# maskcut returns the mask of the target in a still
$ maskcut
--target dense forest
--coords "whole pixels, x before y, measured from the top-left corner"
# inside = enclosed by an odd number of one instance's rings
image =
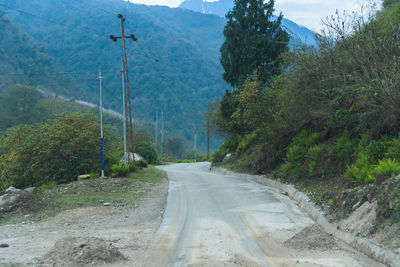
[[[10,186],[15,186],[21,188],[46,184],[64,183],[76,179],[77,175],[84,173],[92,173],[92,177],[98,176],[100,171],[100,137],[99,110],[76,103],[62,101],[56,98],[44,96],[38,89],[62,93],[75,87],[73,81],[67,78],[54,80],[60,73],[52,63],[52,58],[47,55],[38,47],[32,43],[32,39],[26,35],[11,21],[1,12],[0,17],[0,66],[2,73],[0,88],[0,193]],[[105,128],[105,165],[106,175],[113,175],[112,165],[119,162],[122,153],[122,121],[118,118],[105,114],[104,118]],[[151,138],[142,127],[136,125],[135,129],[136,151],[142,155],[149,163],[154,163],[158,158]]]
[[[222,69],[218,61],[218,49],[223,40],[222,30],[225,23],[224,19],[214,16],[209,16],[186,10],[163,7],[151,7],[133,4],[118,0],[104,1],[76,1],[33,0],[28,2],[17,0],[9,4],[10,7],[26,12],[35,16],[13,10],[7,8],[7,15],[29,34],[44,51],[54,59],[54,64],[61,72],[72,73],[62,76],[71,80],[77,87],[67,87],[66,96],[75,99],[82,99],[94,103],[98,103],[98,84],[94,79],[101,67],[104,78],[104,106],[121,112],[121,72],[122,62],[121,42],[114,43],[109,39],[109,35],[120,35],[120,22],[116,15],[121,12],[126,18],[125,27],[127,34],[134,33],[138,40],[137,42],[127,41],[128,62],[133,99],[134,119],[141,123],[155,120],[157,110],[164,111],[166,131],[169,137],[177,135],[192,141],[194,128],[199,129],[198,133],[199,147],[205,147],[205,135],[202,129],[203,118],[202,113],[208,102],[230,87],[221,79]]]
[[[314,179],[336,179],[343,176],[350,184],[356,185],[380,181],[400,173],[400,57],[400,1],[384,1],[384,8],[378,11],[373,5],[365,14],[337,13],[325,22],[326,26],[325,34],[318,36],[318,47],[298,47],[293,51],[279,52],[276,62],[280,63],[279,71],[270,79],[262,79],[257,73],[262,63],[254,62],[254,69],[247,70],[247,79],[240,80],[232,93],[227,91],[222,100],[211,106],[213,124],[216,130],[227,136],[227,140],[214,155],[214,162],[220,162],[228,152],[234,154],[233,161],[236,169],[251,171],[255,173],[269,173],[276,177],[295,180]]]
[[[55,91],[62,92],[66,92],[63,88],[70,82],[66,79],[54,79],[55,70],[53,66],[52,58],[45,53],[41,48],[33,44],[33,39],[24,33],[20,31],[18,27],[12,22],[7,17],[4,12],[0,10],[0,67],[1,75],[0,90],[4,89],[7,84],[17,83],[27,81],[32,85],[39,85],[48,87]],[[67,86],[73,88],[72,84]]]

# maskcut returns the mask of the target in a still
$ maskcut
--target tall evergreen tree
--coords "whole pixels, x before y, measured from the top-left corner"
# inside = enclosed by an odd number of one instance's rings
[[[225,71],[223,75],[224,80],[233,86],[237,86],[244,82],[248,75],[256,74],[261,82],[266,83],[275,75],[279,72],[279,55],[283,52],[288,50],[289,35],[281,28],[282,13],[274,22],[272,19],[274,8],[274,0],[264,3],[263,0],[235,0],[235,4],[233,9],[227,13],[226,17],[228,21],[224,29],[225,41],[220,49],[221,55],[221,64]]]

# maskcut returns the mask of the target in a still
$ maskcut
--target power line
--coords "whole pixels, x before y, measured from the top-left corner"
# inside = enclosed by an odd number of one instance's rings
[[[44,18],[40,16],[33,14],[29,12],[5,5],[1,3],[0,2],[0,6],[23,14],[31,16],[36,18],[53,24],[57,24],[71,29],[78,30],[83,32],[88,33],[99,35],[103,35],[89,29],[84,29],[86,28],[72,26],[67,24],[52,20]]]
[[[74,9],[79,11],[82,14],[89,18],[91,17],[87,15],[89,15],[88,12],[80,8],[79,8],[64,0],[57,0],[61,2],[62,2],[66,5]],[[96,9],[98,9],[108,14],[113,16],[116,15],[108,10],[101,8],[101,6],[97,6]],[[112,22],[116,24],[114,25],[119,25],[113,20]]]
[[[24,76],[39,75],[43,76],[44,75],[48,76],[61,75],[96,75],[95,73],[85,72],[52,72],[48,73],[42,72],[34,72],[32,73],[25,73],[27,74],[21,73],[12,73],[4,74],[3,72],[1,76],[8,76],[6,75],[15,76]],[[102,74],[107,73],[116,73],[116,71],[102,71]]]
[[[137,43],[140,49],[146,58],[149,59],[154,65],[154,62],[160,62],[160,60],[155,57],[150,56],[145,50],[139,41],[137,41]]]

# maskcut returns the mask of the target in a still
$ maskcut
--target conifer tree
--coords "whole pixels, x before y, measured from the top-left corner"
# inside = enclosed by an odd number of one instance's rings
[[[266,83],[274,76],[279,73],[279,55],[283,52],[288,50],[289,35],[281,28],[282,14],[275,20],[273,19],[274,5],[274,0],[264,3],[263,0],[235,0],[235,4],[233,9],[226,14],[227,23],[224,30],[225,41],[220,48],[221,56],[221,64],[225,71],[223,76],[224,80],[233,86],[238,86],[245,81],[248,75],[257,75],[259,80]]]

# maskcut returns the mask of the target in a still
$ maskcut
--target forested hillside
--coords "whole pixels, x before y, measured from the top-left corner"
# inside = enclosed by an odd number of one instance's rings
[[[154,121],[156,110],[165,112],[167,136],[180,134],[192,140],[194,127],[201,128],[203,120],[202,113],[208,102],[229,88],[221,78],[222,70],[219,64],[218,51],[223,39],[222,32],[225,20],[214,16],[207,16],[187,10],[135,5],[118,0],[83,1],[73,0],[69,1],[39,0],[28,1],[18,0],[6,5],[32,15],[5,8],[7,14],[32,36],[37,44],[44,47],[44,51],[53,57],[56,67],[71,75],[65,75],[79,84],[79,90],[69,89],[66,96],[98,102],[98,83],[94,80],[100,67],[104,75],[104,106],[121,112],[121,69],[122,65],[121,42],[114,43],[108,38],[111,34],[120,36],[120,22],[116,15],[121,12],[126,18],[125,26],[127,34],[134,33],[139,40],[135,43],[128,39],[127,45],[129,68],[133,100],[134,119],[140,121]],[[199,130],[200,142],[205,145],[203,132]]]
[[[33,86],[59,93],[64,93],[70,90],[76,89],[74,82],[65,77],[59,77],[55,68],[53,67],[52,58],[45,54],[41,48],[34,45],[32,38],[21,32],[19,28],[11,21],[7,18],[3,12],[0,12],[0,115],[0,131],[4,130],[15,125],[35,123],[46,120],[52,113],[79,109],[78,106],[67,108],[56,100],[44,99],[41,95]],[[32,86],[20,85],[16,85],[26,82]]]
[[[55,80],[53,79],[55,71],[53,67],[52,58],[47,55],[43,52],[43,49],[33,44],[33,39],[21,32],[18,26],[7,18],[4,12],[0,10],[0,90],[3,90],[7,84],[10,84],[23,81],[29,81],[30,84],[47,86],[54,91],[62,91],[62,87],[66,84],[66,80]]]
[[[241,82],[232,93],[226,92],[222,101],[218,102],[214,111],[213,121],[217,130],[230,137],[214,155],[214,163],[221,162],[227,153],[232,153],[231,164],[237,170],[264,173],[301,186],[307,185],[314,190],[316,199],[335,209],[345,209],[341,193],[338,198],[335,192],[343,193],[344,198],[348,189],[360,190],[356,186],[374,183],[376,190],[382,193],[378,198],[377,226],[380,220],[389,220],[393,222],[400,222],[400,197],[398,189],[389,187],[391,178],[400,174],[400,22],[400,1],[384,1],[384,10],[376,10],[373,5],[369,13],[361,14],[343,14],[338,12],[327,24],[327,36],[319,36],[319,49],[303,47],[294,51],[288,51],[280,54],[280,72],[267,82],[256,75],[260,68],[256,65],[247,80]],[[389,193],[391,197],[389,203],[386,197]],[[385,186],[381,188],[379,184],[386,182]]]

